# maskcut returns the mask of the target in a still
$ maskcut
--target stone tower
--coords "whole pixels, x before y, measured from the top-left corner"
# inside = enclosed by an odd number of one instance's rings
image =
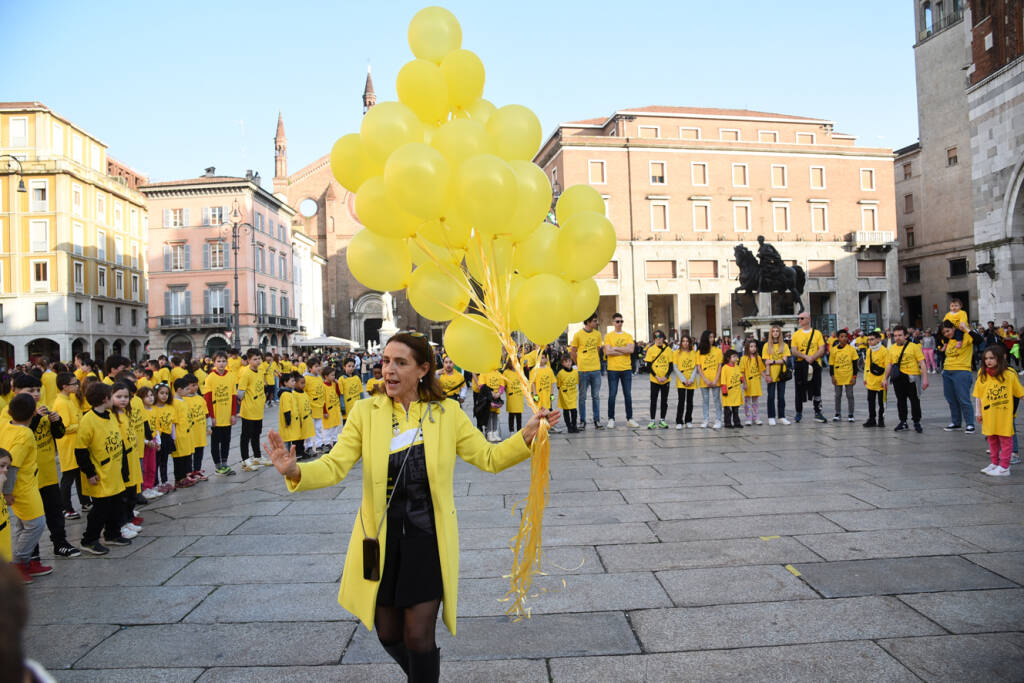
[[[376,98],[372,82],[370,66],[368,64],[367,71],[367,75],[363,95],[363,111],[364,115],[376,102]]]
[[[276,133],[274,141],[275,147],[275,178],[287,178],[287,153],[286,148],[287,142],[284,129],[282,114],[279,111]]]

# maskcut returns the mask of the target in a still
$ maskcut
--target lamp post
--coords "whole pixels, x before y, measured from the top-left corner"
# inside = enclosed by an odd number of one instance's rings
[[[24,173],[21,160],[14,156],[9,154],[0,154],[0,159],[8,159],[8,167],[10,164],[10,160],[16,163],[18,167],[19,181],[17,189],[17,192],[22,193],[27,192],[23,177]]]
[[[241,347],[239,305],[238,268],[239,234],[240,228],[247,228],[252,238],[252,246],[255,254],[255,227],[251,223],[239,221],[242,217],[237,199],[233,201],[230,217],[232,248],[234,258],[233,263],[234,297],[233,307],[234,311],[233,322],[233,336],[239,349]]]

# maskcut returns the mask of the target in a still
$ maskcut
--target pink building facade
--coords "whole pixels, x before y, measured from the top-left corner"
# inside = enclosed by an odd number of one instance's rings
[[[150,274],[149,337],[151,358],[162,354],[201,357],[221,348],[288,350],[291,337],[297,330],[290,224],[296,211],[259,186],[259,175],[248,172],[246,177],[217,176],[211,167],[203,176],[186,180],[151,183],[138,188],[146,197],[151,219],[148,259]]]

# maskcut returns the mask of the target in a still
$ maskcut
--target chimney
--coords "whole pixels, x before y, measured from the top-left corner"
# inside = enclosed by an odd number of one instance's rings
[[[206,168],[205,171],[204,177],[214,177],[215,175],[215,167],[211,166]]]

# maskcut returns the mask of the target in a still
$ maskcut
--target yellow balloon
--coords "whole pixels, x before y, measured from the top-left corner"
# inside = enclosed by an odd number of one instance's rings
[[[551,224],[544,221],[526,239],[519,243],[515,256],[515,267],[518,272],[528,277],[541,273],[549,273],[556,274],[561,272],[561,258],[558,248],[558,241],[559,229]]]
[[[463,312],[469,303],[468,284],[461,272],[446,271],[433,264],[424,264],[414,270],[408,284],[407,295],[411,305],[421,316],[434,321],[446,321]]]
[[[403,239],[414,233],[422,221],[400,209],[387,191],[383,176],[375,176],[364,183],[356,194],[355,203],[356,212],[360,223],[370,230],[382,236],[397,239]]]
[[[616,234],[610,221],[601,214],[591,211],[582,211],[574,215],[563,225],[558,238],[558,250],[562,255],[562,274],[567,278],[574,281],[590,278],[604,268],[614,253],[616,246]]]
[[[456,119],[445,123],[434,132],[430,145],[439,151],[448,161],[453,173],[457,173],[463,162],[468,158],[482,154],[489,154],[491,149],[485,126],[478,121],[467,119]]]
[[[512,104],[502,107],[493,112],[486,123],[487,131],[496,154],[506,160],[531,160],[539,149],[542,138],[541,124],[534,113],[526,107]]]
[[[484,317],[474,314],[463,314],[453,319],[442,336],[445,350],[457,365],[472,372],[482,373],[497,369],[501,361],[502,344],[490,322]]]
[[[559,225],[563,225],[576,213],[583,211],[591,211],[604,215],[605,211],[604,201],[600,193],[592,187],[588,185],[579,184],[568,187],[559,197],[556,207],[556,218]]]
[[[392,152],[403,145],[412,142],[422,142],[424,138],[424,126],[410,108],[399,102],[381,102],[370,109],[363,118],[360,130],[360,139],[366,154],[369,159],[383,168]]]
[[[598,309],[600,301],[600,295],[597,283],[594,279],[588,278],[578,282],[570,283],[570,290],[569,322],[579,322],[585,320]]]
[[[495,239],[485,235],[473,237],[466,251],[466,266],[472,278],[482,286],[489,285],[486,275],[489,270],[495,286],[502,287],[513,270],[513,260],[514,246],[506,239]],[[487,268],[483,267],[486,262]]]
[[[447,84],[448,108],[453,111],[462,110],[474,103],[481,98],[483,92],[485,77],[484,65],[477,55],[469,50],[459,49],[451,52],[441,61],[440,69]]]
[[[441,264],[461,271],[460,265],[466,252],[462,249],[452,249],[424,240],[425,244],[421,247],[415,238],[410,238],[407,243],[414,264],[421,266],[425,264]]]
[[[371,174],[368,169],[369,164],[365,157],[359,134],[353,133],[339,138],[334,144],[330,153],[330,162],[332,173],[337,182],[351,192],[356,192]]]
[[[408,32],[409,45],[415,57],[440,64],[445,56],[461,47],[462,37],[461,28],[457,19],[450,11],[441,7],[434,6],[424,8],[415,14],[409,25]]]
[[[513,304],[514,314],[522,332],[533,342],[540,345],[551,343],[563,332],[568,322],[570,290],[569,285],[560,277],[549,274],[540,274],[527,279],[519,289]]]
[[[515,208],[518,196],[518,185],[515,174],[507,162],[495,155],[483,154],[468,158],[461,166],[455,179],[455,201],[458,212],[479,231],[489,234],[497,234],[503,232]]]
[[[450,179],[449,165],[440,152],[421,142],[412,142],[404,145],[393,152],[389,158],[384,173],[384,178],[388,192],[396,201],[399,207],[424,220],[436,219],[442,215],[448,198]]]
[[[351,239],[346,252],[346,260],[350,271],[357,281],[370,289],[381,291],[400,290],[405,287],[411,271],[411,256],[405,241],[384,237],[368,230],[361,230]]]
[[[479,122],[485,125],[491,116],[496,110],[496,106],[488,100],[482,98],[468,106],[465,110],[471,119]]]
[[[441,219],[431,220],[420,224],[417,229],[417,234],[434,244],[452,248],[465,248],[469,241],[471,235],[470,230],[454,222]]]
[[[509,163],[517,179],[518,193],[518,202],[514,212],[506,227],[506,231],[512,240],[517,242],[526,238],[543,221],[551,207],[552,191],[550,183],[545,173],[535,164],[529,161],[515,160]]]
[[[396,88],[400,102],[408,107],[425,123],[432,124],[447,120],[449,108],[449,91],[448,84],[441,68],[432,62],[417,58],[405,64],[399,72],[396,81]]]

